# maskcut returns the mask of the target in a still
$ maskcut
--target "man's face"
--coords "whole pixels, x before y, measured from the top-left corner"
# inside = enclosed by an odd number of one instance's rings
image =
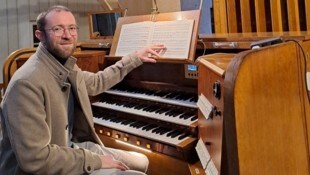
[[[58,11],[53,11],[46,15],[46,24],[44,32],[41,33],[41,41],[50,52],[55,56],[64,59],[66,59],[72,55],[76,47],[77,43],[77,30],[76,32],[72,32],[72,28],[76,27],[76,22],[74,17],[72,13],[70,12],[63,11],[57,12]],[[59,29],[63,31],[61,35],[59,35]],[[58,30],[58,32],[55,31]]]

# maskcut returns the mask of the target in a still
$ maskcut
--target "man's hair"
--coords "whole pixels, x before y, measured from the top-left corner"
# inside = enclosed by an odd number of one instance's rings
[[[36,21],[37,25],[37,29],[41,31],[45,31],[44,30],[46,23],[46,18],[45,20],[46,15],[53,11],[59,12],[62,11],[70,12],[72,11],[68,8],[64,6],[60,5],[57,5],[53,6],[49,8],[45,11],[40,13],[37,18]]]

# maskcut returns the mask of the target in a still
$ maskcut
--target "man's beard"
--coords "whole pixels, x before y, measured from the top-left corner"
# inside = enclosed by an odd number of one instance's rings
[[[73,46],[71,50],[66,49],[58,47],[54,45],[50,42],[48,41],[51,39],[47,38],[47,42],[45,43],[44,44],[47,50],[54,56],[61,59],[66,60],[74,53],[76,47],[76,43],[73,43]]]

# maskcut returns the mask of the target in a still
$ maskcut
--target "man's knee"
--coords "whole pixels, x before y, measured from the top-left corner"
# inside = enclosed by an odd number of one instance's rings
[[[148,169],[149,164],[149,160],[146,155],[140,153],[134,152],[128,152],[131,154],[135,156],[136,158],[137,159],[133,160],[135,163],[135,169],[139,171],[144,172],[146,173]]]
[[[91,175],[146,175],[145,173],[133,170],[122,171],[117,169],[102,169],[94,171]]]

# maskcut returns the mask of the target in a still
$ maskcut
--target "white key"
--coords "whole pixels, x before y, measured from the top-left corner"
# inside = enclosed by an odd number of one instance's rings
[[[148,95],[140,93],[134,93],[117,90],[111,89],[105,92],[105,93],[114,95],[118,95],[128,97],[137,98],[141,99],[155,101],[170,104],[187,107],[193,108],[197,108],[196,102],[195,102],[188,100],[184,101],[184,100],[175,99],[171,99],[158,96],[152,95]]]
[[[119,123],[113,122],[109,120],[106,120],[98,118],[95,115],[94,120],[94,122],[97,124],[114,129],[142,137],[143,137],[168,144],[176,146],[182,142],[186,140],[192,138],[187,136],[180,140],[178,139],[181,134],[180,135],[173,138],[166,135],[170,132],[168,132],[162,135],[152,132],[155,128],[148,131],[141,129],[144,127],[136,128],[135,128],[129,125],[131,124],[126,125]]]
[[[92,105],[96,106],[110,109],[118,111],[132,114],[137,115],[143,116],[149,118],[165,121],[172,123],[178,124],[180,125],[189,126],[196,122],[198,119],[191,121],[191,117],[187,119],[179,118],[182,114],[179,115],[175,117],[165,115],[164,113],[160,114],[154,112],[150,112],[141,110],[138,110],[134,108],[130,108],[122,106],[111,104],[103,102],[94,102],[96,103],[92,103]]]

